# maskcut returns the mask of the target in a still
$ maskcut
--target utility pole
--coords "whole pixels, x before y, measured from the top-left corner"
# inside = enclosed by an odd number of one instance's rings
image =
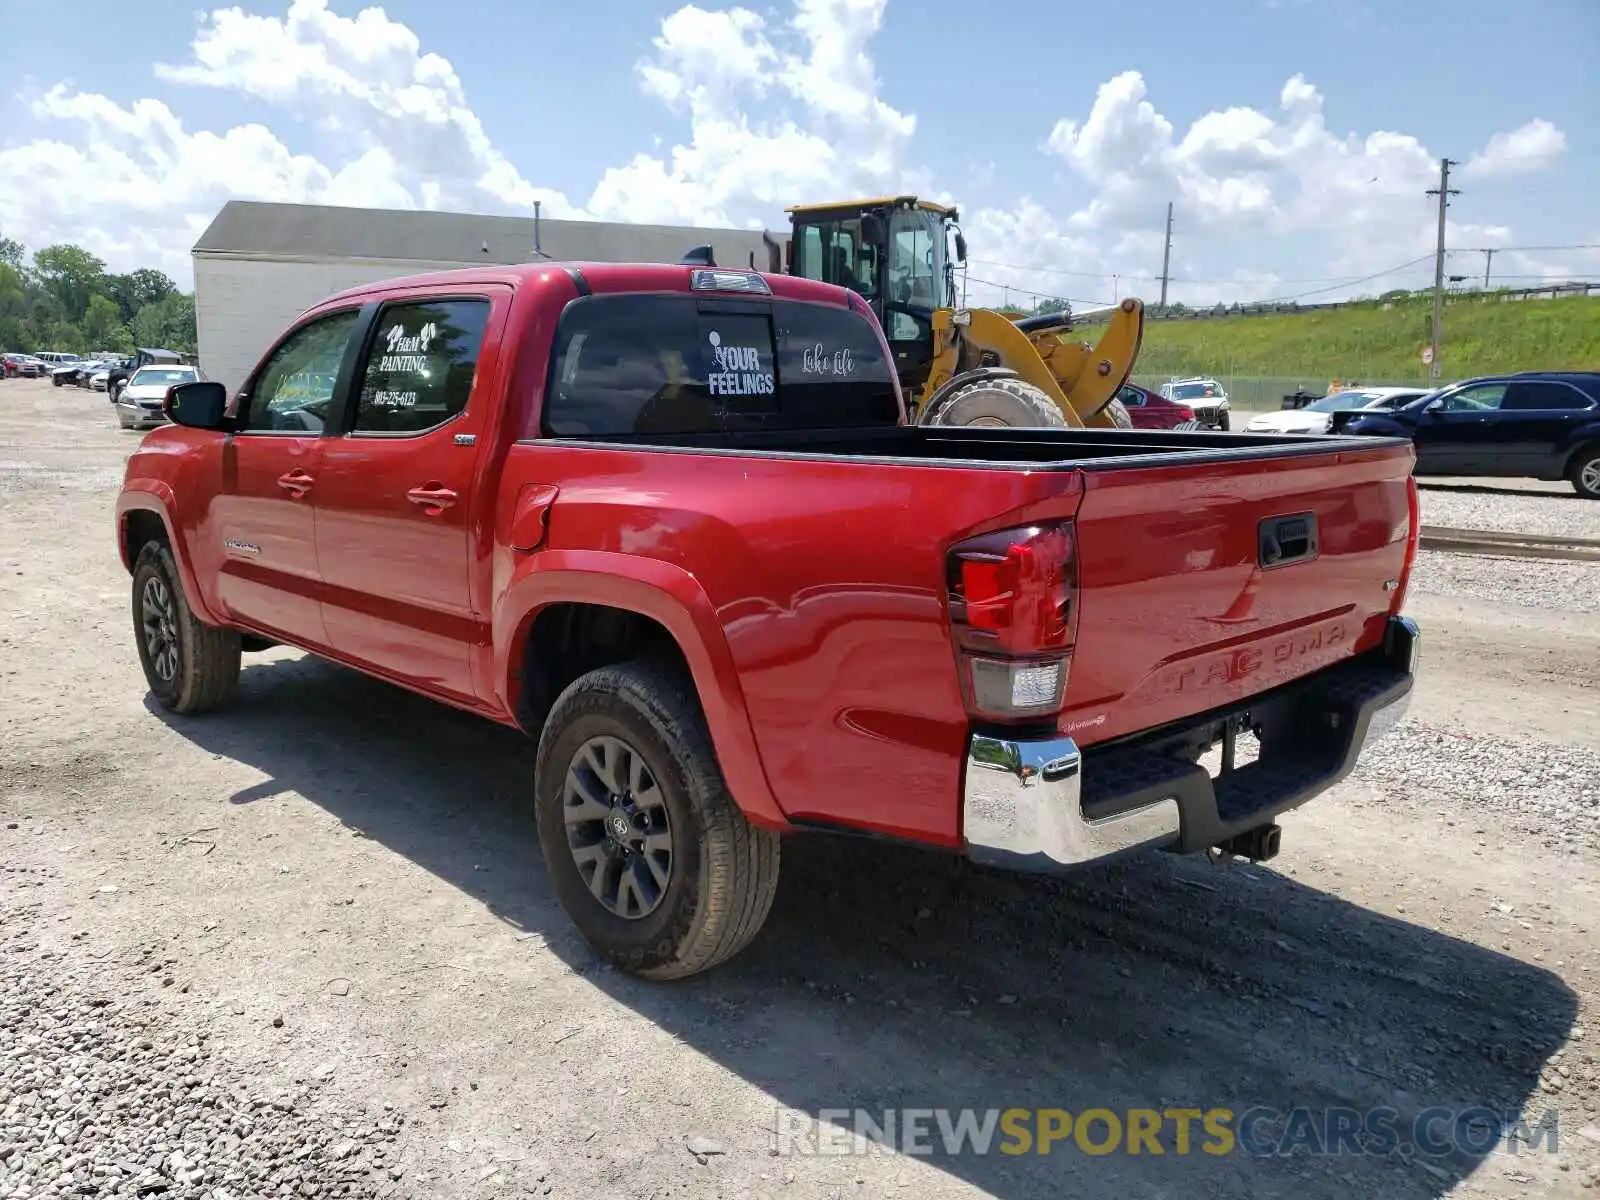
[[[1172,240],[1173,218],[1173,202],[1169,201],[1167,208],[1166,233],[1163,260],[1160,299],[1160,307],[1163,311],[1167,306],[1169,277],[1170,255]]]
[[[1432,330],[1430,346],[1429,373],[1429,382],[1436,382],[1440,374],[1440,353],[1444,292],[1444,271],[1446,228],[1446,212],[1449,196],[1460,193],[1449,187],[1449,173],[1452,166],[1457,164],[1444,157],[1441,161],[1439,188],[1428,190],[1427,195],[1435,195],[1439,197]]]
[[[1492,257],[1495,252],[1493,248],[1485,248],[1486,260],[1484,279],[1484,288],[1487,292],[1490,286],[1490,276],[1492,264]]]

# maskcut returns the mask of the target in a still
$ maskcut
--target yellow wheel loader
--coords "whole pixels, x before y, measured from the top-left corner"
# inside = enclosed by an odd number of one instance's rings
[[[867,299],[885,330],[914,422],[922,425],[1063,426],[1129,427],[1132,423],[1117,396],[1132,369],[1142,339],[1143,305],[1133,298],[1120,302],[1097,345],[1064,339],[1072,324],[1068,313],[1049,313],[1013,319],[993,310],[957,308],[954,264],[967,258],[957,210],[909,196],[790,207],[791,233],[783,266],[786,273],[850,287]]]

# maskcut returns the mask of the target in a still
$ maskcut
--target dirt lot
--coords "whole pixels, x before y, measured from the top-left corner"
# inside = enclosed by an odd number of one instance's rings
[[[1348,783],[1285,821],[1284,852],[1268,867],[1151,857],[1066,881],[1005,878],[931,855],[839,840],[793,841],[773,919],[753,947],[724,969],[677,986],[645,985],[599,966],[556,906],[539,860],[527,803],[532,746],[510,733],[288,650],[249,657],[235,707],[206,719],[175,719],[148,704],[131,639],[127,580],[114,553],[110,505],[136,434],[118,432],[104,396],[0,381],[0,696],[0,1196],[853,1197],[1600,1196],[1600,615],[1573,605],[1600,592],[1600,565],[1546,590],[1540,562],[1425,561],[1410,608],[1426,631],[1421,692],[1407,722]],[[835,1108],[1252,1108],[1393,1107],[1402,1127],[1429,1106],[1560,1113],[1556,1153],[1317,1155],[1086,1154],[1069,1140],[1047,1155],[776,1153],[775,1111]],[[1498,491],[1471,494],[1491,521]],[[1583,503],[1548,490],[1552,513]]]

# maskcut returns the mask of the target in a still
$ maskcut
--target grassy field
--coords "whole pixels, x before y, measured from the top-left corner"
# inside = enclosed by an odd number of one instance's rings
[[[1428,377],[1419,353],[1429,340],[1431,301],[1419,298],[1383,304],[1379,302],[1323,311],[1197,319],[1147,320],[1135,378],[1163,380],[1173,375],[1205,374],[1286,381],[1289,391],[1299,382],[1314,390],[1334,379],[1372,384],[1422,382]],[[1454,297],[1445,309],[1441,361],[1444,380],[1490,373],[1537,369],[1600,369],[1600,297],[1504,301],[1487,298]],[[1083,336],[1093,341],[1092,327],[1085,327]]]

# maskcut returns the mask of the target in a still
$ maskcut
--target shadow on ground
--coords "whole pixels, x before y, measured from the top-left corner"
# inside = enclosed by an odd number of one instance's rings
[[[712,1060],[802,1113],[831,1108],[1085,1108],[1396,1109],[1398,1139],[1408,1142],[1414,1117],[1431,1106],[1516,1112],[1537,1093],[1539,1068],[1570,1030],[1577,1000],[1555,975],[1419,926],[1384,917],[1264,868],[1220,867],[1156,855],[1063,881],[985,874],[952,857],[850,839],[799,837],[786,844],[783,881],[770,923],[749,950],[721,969],[678,985],[650,985],[599,967],[548,889],[527,804],[532,745],[517,734],[309,657],[247,665],[238,700],[228,712],[193,720],[155,711],[185,738],[270,776],[231,799],[246,804],[292,790],[483,903],[514,928],[542,933],[548,946],[599,988]],[[934,1162],[952,1177],[999,1196],[1110,1195],[1294,1194],[1299,1197],[1442,1195],[1481,1157],[1462,1149],[1419,1165],[1398,1157],[1206,1156],[1199,1127],[1189,1157],[1167,1154],[1089,1156],[1067,1143],[1050,1155],[936,1154]],[[1254,1125],[1255,1145],[1274,1145],[1276,1125]]]
[[[1416,479],[1419,489],[1453,493],[1545,498],[1550,499],[1567,499],[1580,502],[1582,497],[1565,485],[1553,483],[1549,486],[1552,490],[1504,487],[1486,483],[1444,482],[1432,480],[1425,476]]]

